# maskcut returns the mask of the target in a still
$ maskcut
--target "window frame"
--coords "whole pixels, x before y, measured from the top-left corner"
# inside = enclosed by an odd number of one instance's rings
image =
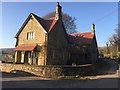
[[[35,33],[33,32],[27,32],[27,40],[33,40],[35,37]]]

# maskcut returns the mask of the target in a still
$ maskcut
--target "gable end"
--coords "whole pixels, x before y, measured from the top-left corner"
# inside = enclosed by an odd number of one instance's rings
[[[36,21],[37,21],[41,28],[43,28],[43,30],[46,34],[47,33],[40,23],[39,22],[35,17],[33,13],[30,13],[29,15],[19,30],[15,36],[15,38],[17,38],[23,29],[26,25],[32,16]]]

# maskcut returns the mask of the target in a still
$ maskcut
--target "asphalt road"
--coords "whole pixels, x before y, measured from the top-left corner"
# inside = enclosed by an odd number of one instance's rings
[[[36,77],[10,77],[12,78],[7,78],[5,79],[4,77],[2,84],[2,88],[118,88],[118,78],[101,78],[100,80],[100,78],[89,80],[44,80],[40,78]]]
[[[118,88],[118,79],[114,78],[104,78],[104,79],[84,80],[26,80],[28,79],[17,81],[18,80],[14,81],[3,81],[2,86],[2,88]]]
[[[88,77],[91,79],[87,79],[71,80],[53,80],[49,79],[48,81],[46,78],[46,80],[42,78],[34,76],[27,76],[11,75],[12,74],[3,73],[3,77],[1,77],[2,79],[2,88],[118,88],[118,81],[119,77],[118,76],[118,72],[114,74],[109,74],[116,70],[117,66],[116,68],[116,63],[112,61],[111,63],[111,61],[108,63],[112,64],[112,66],[109,71],[108,75],[101,75],[93,77]]]

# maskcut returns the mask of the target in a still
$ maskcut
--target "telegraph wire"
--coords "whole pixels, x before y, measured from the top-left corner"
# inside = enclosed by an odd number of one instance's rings
[[[95,20],[91,23],[85,25],[79,28],[81,29],[82,27],[82,29],[85,28],[86,28],[90,25],[94,23],[95,23],[99,22],[103,20],[116,13],[118,11],[114,10],[113,11],[100,18]],[[115,12],[115,13],[114,14],[114,12]]]

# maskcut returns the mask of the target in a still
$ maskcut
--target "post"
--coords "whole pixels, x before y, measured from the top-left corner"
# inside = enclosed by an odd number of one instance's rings
[[[31,51],[31,57],[30,58],[32,62],[32,66],[34,64],[33,57],[33,51]]]
[[[21,63],[25,63],[24,62],[25,51],[22,51],[21,54],[22,59],[21,57]]]
[[[15,51],[15,56],[14,65],[17,61],[17,51]]]

